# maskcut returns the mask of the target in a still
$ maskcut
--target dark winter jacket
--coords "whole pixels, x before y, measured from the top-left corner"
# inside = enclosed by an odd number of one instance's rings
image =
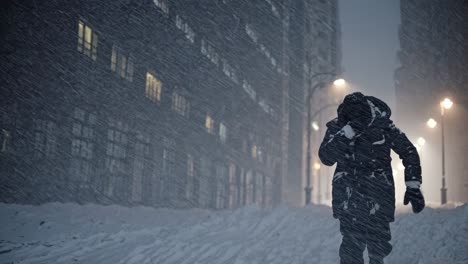
[[[332,198],[333,214],[335,218],[349,217],[358,218],[372,216],[389,221],[394,221],[395,203],[395,196],[394,181],[392,173],[390,151],[394,150],[403,161],[405,168],[405,181],[421,181],[421,170],[419,156],[416,149],[403,132],[396,127],[390,119],[391,110],[383,101],[371,96],[365,96],[360,93],[354,93],[347,96],[338,109],[338,117],[327,123],[327,132],[319,150],[319,156],[323,164],[330,166],[337,164],[333,180]],[[350,124],[356,135],[350,139],[346,136],[343,128]]]

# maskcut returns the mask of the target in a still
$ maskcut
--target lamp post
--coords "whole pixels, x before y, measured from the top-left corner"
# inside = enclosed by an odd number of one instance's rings
[[[312,122],[311,103],[313,95],[318,89],[324,87],[325,83],[323,82],[319,82],[313,86],[308,89],[308,93],[306,101],[307,113],[307,145],[306,168],[306,172],[307,176],[306,181],[307,186],[304,188],[305,192],[305,200],[306,205],[310,204],[312,195],[311,178],[311,137],[312,129],[317,131],[319,128],[318,124],[313,125]],[[312,80],[320,76],[333,76],[337,75],[333,72],[327,72],[323,73],[317,73],[311,77]],[[346,81],[343,79],[336,79],[333,83],[334,86],[339,87],[343,87],[346,85]]]
[[[445,111],[451,109],[453,105],[453,103],[449,98],[445,98],[444,100],[440,102],[440,111],[441,117],[440,121],[441,125],[441,137],[442,167],[442,175],[441,196],[441,203],[442,205],[447,203],[447,190],[446,186],[445,163],[445,120],[444,122]],[[437,126],[437,122],[432,118],[431,118],[426,122],[427,126],[431,128],[435,128]]]
[[[444,123],[445,110],[449,110],[453,105],[453,103],[450,99],[446,98],[440,103],[441,109],[441,130],[442,150],[442,177],[441,198],[441,203],[442,205],[447,203],[447,190],[446,186],[445,169],[445,138],[444,134],[445,132]]]

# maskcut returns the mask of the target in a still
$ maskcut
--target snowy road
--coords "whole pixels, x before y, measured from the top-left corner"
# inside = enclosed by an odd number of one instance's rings
[[[334,263],[339,263],[337,254],[340,241],[337,221],[333,219],[329,208],[316,206],[297,209],[283,207],[273,210],[265,211],[250,207],[231,211],[213,212],[202,210],[177,210],[142,208],[127,208],[116,206],[107,207],[94,205],[80,206],[72,204],[49,204],[38,207],[0,204],[0,263],[94,263],[105,264],[129,263],[182,264],[189,263],[212,264],[231,263],[235,264]],[[385,263],[428,264],[449,264],[468,263],[468,205],[452,209],[427,209],[419,215],[401,213],[392,225],[394,250]]]

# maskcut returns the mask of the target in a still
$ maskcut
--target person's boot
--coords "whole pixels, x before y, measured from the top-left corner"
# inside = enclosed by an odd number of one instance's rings
[[[369,264],[384,264],[383,258],[379,257],[373,257],[369,258]]]

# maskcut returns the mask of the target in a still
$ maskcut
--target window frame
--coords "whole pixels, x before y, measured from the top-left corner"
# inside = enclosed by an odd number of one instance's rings
[[[171,98],[171,109],[175,112],[179,114],[188,118],[190,113],[190,102],[187,97],[183,95],[179,92],[177,91],[173,91]]]
[[[214,134],[214,131],[215,121],[211,114],[209,113],[208,112],[205,116],[205,127],[206,131],[210,134]]]
[[[95,153],[96,141],[96,132],[97,112],[91,111],[78,107],[74,107],[73,109],[71,133],[72,134],[71,143],[71,159],[70,172],[75,176],[81,176],[77,180],[83,183],[87,183],[91,180],[90,178],[94,172],[93,162]],[[82,114],[77,114],[79,110]]]
[[[157,76],[157,75],[153,73],[153,71],[148,70],[146,74],[145,89],[145,96],[152,101],[160,104],[162,95],[163,83]]]
[[[122,48],[115,44],[113,44],[111,54],[111,71],[112,71],[122,78],[130,82],[133,82],[134,68],[135,60],[131,53],[127,52],[124,52]]]
[[[226,143],[227,139],[227,127],[224,122],[220,122],[219,125],[219,135],[221,142]]]
[[[77,35],[78,41],[77,46],[77,50],[81,53],[85,55],[95,61],[97,60],[97,49],[99,45],[99,37],[95,29],[90,24],[88,21],[80,17],[78,20],[78,30]],[[89,37],[89,41],[86,41],[87,37],[86,33],[88,29],[90,33]]]

